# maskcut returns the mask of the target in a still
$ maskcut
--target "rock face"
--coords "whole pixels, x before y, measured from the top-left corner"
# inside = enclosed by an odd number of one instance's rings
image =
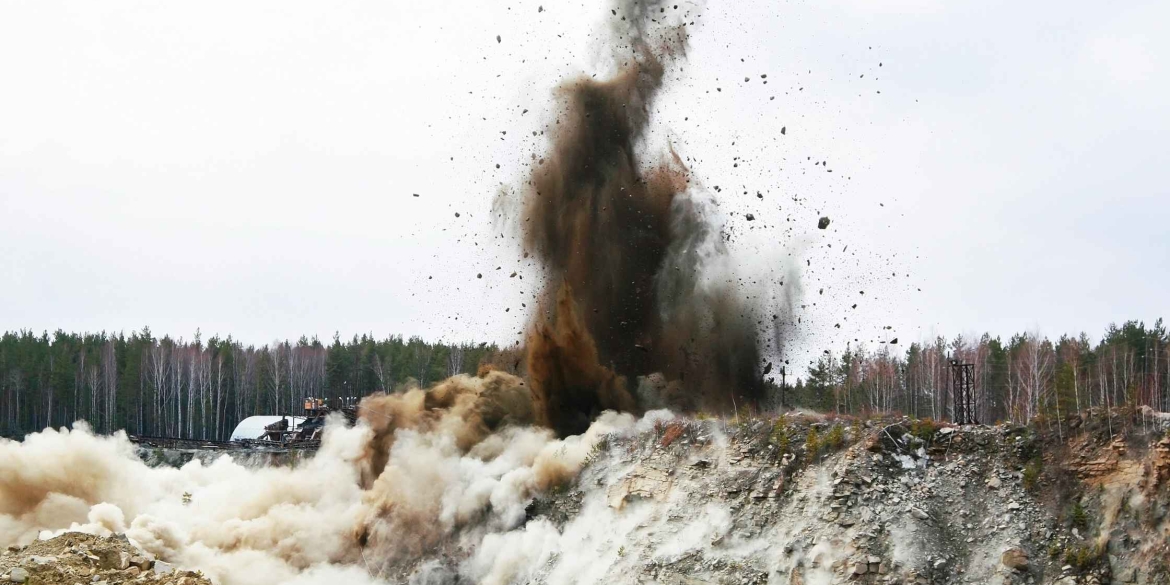
[[[706,430],[666,448],[653,436],[616,440],[579,477],[573,489],[542,500],[533,510],[575,509],[587,514],[598,495],[609,516],[595,521],[614,528],[604,538],[622,545],[620,560],[604,573],[608,583],[873,583],[911,585],[994,583],[1009,585],[1076,583],[1166,583],[1170,544],[1141,524],[1143,518],[1165,518],[1170,488],[1151,487],[1164,459],[1170,471],[1170,440],[1159,435],[1141,450],[1085,423],[1073,434],[1019,426],[930,427],[907,420],[844,423],[791,416],[783,420],[688,423]],[[838,451],[821,447],[811,456],[804,437],[824,438],[834,434],[846,437]],[[573,530],[573,519],[540,514],[528,518],[551,520],[562,530]],[[554,583],[552,568],[529,577],[531,583]],[[1146,491],[1141,510],[1132,509],[1135,494]],[[1073,514],[1070,502],[1081,502],[1085,510]],[[1132,431],[1129,444],[1141,439]]]
[[[651,466],[640,466],[628,474],[621,482],[611,488],[608,493],[609,506],[619,510],[632,500],[645,499],[664,501],[671,487],[671,477],[664,471]]]
[[[1156,456],[1153,464],[1156,474],[1158,484],[1164,486],[1170,482],[1170,434],[1159,442],[1155,447]]]
[[[12,547],[0,557],[0,582],[57,585],[71,585],[77,583],[114,585],[145,582],[142,577],[149,577],[149,585],[211,585],[211,581],[198,572],[173,570],[168,563],[151,561],[122,536],[105,538],[79,533],[67,533],[55,538],[34,542],[25,547]],[[144,571],[151,566],[164,566],[170,568],[156,575],[144,575]]]

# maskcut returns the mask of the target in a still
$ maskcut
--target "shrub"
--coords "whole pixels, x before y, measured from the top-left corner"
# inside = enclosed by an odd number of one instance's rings
[[[786,453],[790,450],[790,442],[789,433],[786,424],[785,418],[782,414],[773,424],[769,439],[772,444],[778,447],[780,455]]]
[[[1104,551],[1104,547],[1093,545],[1095,546],[1076,546],[1065,550],[1064,559],[1064,563],[1072,566],[1080,570],[1084,570],[1090,567],[1102,558]]]
[[[1054,560],[1060,557],[1062,550],[1060,544],[1054,541],[1055,542],[1050,543],[1048,551],[1049,557]]]
[[[1025,467],[1023,473],[1023,485],[1025,489],[1032,490],[1037,485],[1040,475],[1042,467],[1042,460],[1039,458],[1033,458]]]
[[[830,451],[835,451],[840,449],[844,444],[844,428],[839,424],[835,424],[826,436],[824,442],[825,448]]]
[[[815,427],[811,427],[806,438],[805,449],[806,447],[806,454],[809,459],[815,459],[818,455],[821,448],[821,440]]]
[[[911,423],[910,433],[914,436],[925,441],[929,441],[941,426],[930,418],[926,418],[917,420]]]
[[[1076,502],[1071,511],[1071,519],[1073,526],[1080,528],[1084,528],[1087,526],[1088,520],[1087,514],[1080,502]]]

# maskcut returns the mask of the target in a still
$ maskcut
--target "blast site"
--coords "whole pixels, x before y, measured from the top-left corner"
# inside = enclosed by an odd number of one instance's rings
[[[616,583],[673,584],[1170,584],[1170,338],[1161,322],[1101,322],[1105,335],[1048,337],[1026,320],[1024,334],[942,337],[928,321],[962,303],[963,286],[939,308],[919,301],[933,243],[925,241],[912,260],[882,249],[882,238],[917,227],[890,212],[904,188],[826,145],[849,133],[810,120],[849,119],[883,107],[883,78],[898,77],[873,47],[823,36],[858,55],[847,98],[801,97],[818,91],[814,69],[753,71],[710,22],[741,10],[716,4],[622,0],[579,9],[591,17],[541,25],[564,7],[537,4],[478,8],[523,20],[506,34],[490,31],[456,69],[476,70],[531,26],[589,29],[574,47],[590,66],[559,75],[548,92],[503,88],[534,103],[508,106],[515,125],[451,148],[444,172],[391,188],[394,209],[408,217],[397,255],[426,257],[411,281],[400,277],[380,295],[418,298],[440,340],[367,335],[256,346],[220,333],[187,341],[150,333],[5,333],[0,348],[0,582],[205,585]],[[488,176],[468,199],[447,199],[422,187],[445,172]],[[551,46],[520,45],[518,62],[566,59]],[[746,120],[745,94],[770,108],[766,122]],[[274,258],[243,260],[246,272],[263,273]],[[323,18],[305,30],[360,27]],[[442,199],[442,222],[418,211]],[[701,105],[726,102],[731,122]],[[954,223],[945,193],[932,201]],[[878,193],[858,208],[854,192]],[[430,140],[403,132],[388,141]],[[714,62],[721,78],[701,78]],[[815,127],[831,135],[801,139]]]

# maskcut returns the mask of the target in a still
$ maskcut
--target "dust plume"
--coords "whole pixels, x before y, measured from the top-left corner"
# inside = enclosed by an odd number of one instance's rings
[[[582,432],[596,414],[608,408],[627,410],[636,402],[624,379],[658,373],[675,382],[682,405],[729,412],[737,400],[756,403],[762,391],[755,311],[734,288],[733,279],[713,275],[726,256],[687,168],[674,151],[648,163],[641,151],[653,101],[661,88],[669,61],[684,59],[688,37],[684,26],[671,26],[658,17],[665,5],[651,0],[621,2],[614,13],[615,40],[609,48],[619,71],[606,81],[584,76],[563,83],[556,94],[562,106],[555,122],[551,152],[535,169],[523,197],[522,225],[525,250],[541,262],[547,273],[541,308],[527,338],[527,365],[540,421],[562,435]]]
[[[364,415],[352,428],[339,416],[329,418],[320,451],[293,467],[246,468],[226,454],[207,465],[196,459],[180,468],[152,468],[141,462],[124,433],[97,437],[84,425],[30,434],[21,442],[0,440],[0,548],[75,531],[107,536],[119,532],[152,557],[206,573],[216,584],[357,583],[396,582],[425,569],[417,563],[452,549],[473,550],[490,534],[512,530],[525,523],[527,503],[537,494],[564,485],[574,479],[601,438],[633,432],[637,424],[632,414],[604,413],[581,435],[556,439],[548,429],[521,424],[532,412],[528,398],[520,399],[518,379],[493,371],[483,378],[455,377],[427,390],[416,389],[399,397],[373,397],[363,405]],[[372,473],[375,453],[384,458],[368,487],[362,484],[363,474]],[[394,421],[377,430],[366,421]],[[458,565],[445,565],[445,571],[459,571]]]
[[[642,432],[666,415],[650,413],[640,423],[632,413],[665,406],[723,411],[760,401],[762,386],[756,310],[738,288],[706,195],[675,152],[646,157],[644,142],[653,103],[672,61],[685,58],[687,30],[655,17],[665,7],[658,2],[625,0],[617,5],[612,56],[618,72],[605,81],[583,77],[563,83],[556,94],[563,106],[553,133],[552,152],[537,166],[523,200],[523,247],[545,267],[545,287],[525,344],[527,379],[485,368],[478,376],[457,375],[430,388],[364,398],[353,427],[338,417],[329,420],[319,453],[294,467],[249,469],[225,455],[207,465],[194,460],[180,469],[147,467],[123,434],[100,438],[84,427],[42,431],[17,442],[0,440],[0,547],[72,529],[101,535],[120,531],[154,557],[204,571],[219,584],[426,582],[509,582],[561,558],[555,582],[609,567],[575,551],[580,539],[605,542],[597,549],[614,563],[633,563],[618,541],[608,538],[614,525],[630,533],[641,520],[609,509],[601,486],[616,478],[595,476],[584,517],[561,535],[549,522],[527,522],[526,508],[535,495],[569,484],[608,438]],[[681,543],[692,548],[726,533],[726,513],[711,509]],[[448,560],[418,567],[421,558]]]
[[[365,397],[359,405],[359,416],[374,433],[368,444],[369,453],[363,460],[362,485],[368,487],[384,470],[399,429],[447,431],[454,439],[457,447],[465,451],[478,443],[491,432],[506,424],[527,425],[534,423],[532,396],[522,379],[502,371],[488,369],[478,376],[457,375],[440,382],[430,389],[412,387],[401,393],[389,394],[381,393]]]

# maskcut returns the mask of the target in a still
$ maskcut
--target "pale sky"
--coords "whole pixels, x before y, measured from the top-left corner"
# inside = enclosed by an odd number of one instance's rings
[[[490,218],[494,194],[524,180],[524,159],[544,152],[547,137],[532,137],[550,122],[552,89],[568,76],[606,72],[601,43],[608,3],[510,2],[76,2],[0,1],[0,329],[96,331],[140,329],[190,338],[197,328],[257,343],[298,336],[367,333],[510,343],[524,326],[539,272],[519,261],[514,234]],[[937,334],[1100,332],[1109,322],[1170,316],[1170,157],[1163,142],[1170,133],[1169,2],[1018,2],[975,0],[830,0],[793,2],[713,1],[678,5],[693,21],[688,61],[671,71],[645,148],[650,160],[673,144],[717,200],[736,268],[746,277],[773,278],[795,267],[802,275],[805,329],[788,352],[796,360],[853,341],[899,337],[904,343]],[[814,226],[821,213],[834,219],[829,231]],[[506,278],[518,266],[525,280]]]

